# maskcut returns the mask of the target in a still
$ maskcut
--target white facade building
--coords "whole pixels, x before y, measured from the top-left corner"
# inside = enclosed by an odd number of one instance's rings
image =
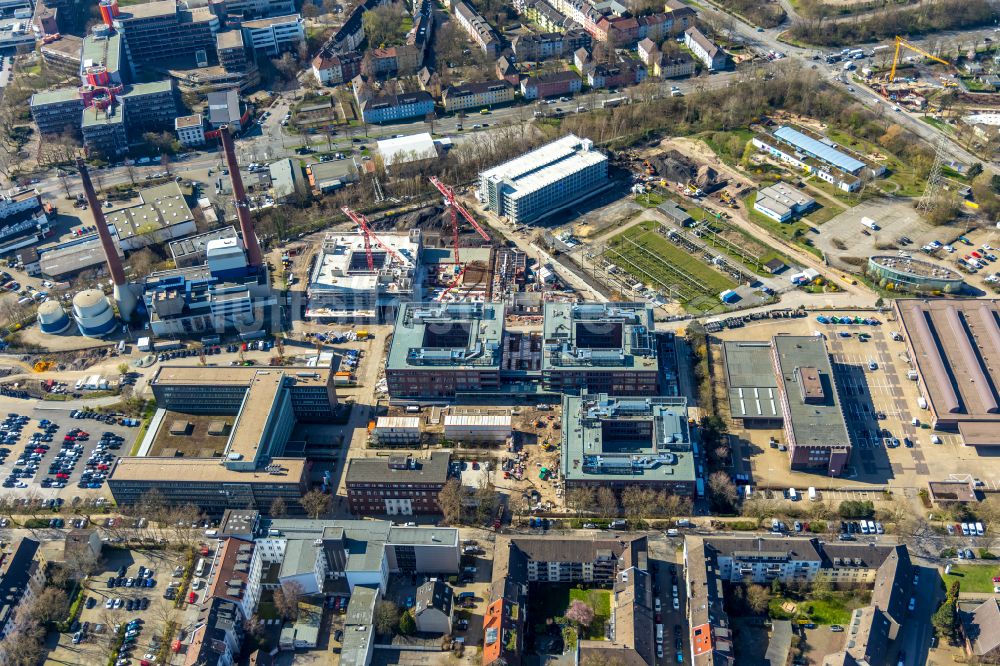
[[[185,146],[199,146],[205,144],[205,136],[202,116],[200,113],[187,116],[182,116],[175,119],[175,131],[181,144]]]
[[[604,188],[608,183],[608,161],[605,155],[595,150],[591,141],[570,134],[506,163],[480,173],[479,197],[492,212],[517,224],[534,221],[565,206],[578,202]]]
[[[285,51],[296,51],[305,41],[304,21],[299,14],[288,15],[243,22],[242,27],[245,42],[255,51],[259,50],[270,56],[276,56]]]

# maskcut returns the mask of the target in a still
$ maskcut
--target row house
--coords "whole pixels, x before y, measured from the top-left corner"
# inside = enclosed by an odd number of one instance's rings
[[[624,58],[619,62],[613,65],[599,64],[589,70],[587,74],[588,85],[593,88],[617,88],[635,85],[645,80],[647,73],[645,65],[630,58]]]
[[[524,78],[521,82],[521,94],[527,100],[542,99],[552,97],[570,95],[580,92],[582,88],[582,79],[574,71],[565,71],[556,73]]]
[[[443,98],[444,107],[447,112],[469,109],[490,107],[495,105],[508,103],[514,101],[515,91],[514,85],[505,80],[497,80],[450,87],[444,91]]]
[[[574,29],[563,33],[555,32],[532,35],[519,35],[513,39],[512,48],[519,62],[532,61],[540,61],[552,58],[565,58],[580,48],[590,49],[592,45],[592,38],[589,33],[581,29]]]
[[[321,53],[312,59],[312,73],[320,85],[337,85],[351,80],[361,72],[362,55],[356,52],[339,55],[330,55]]]
[[[495,59],[499,54],[501,46],[500,39],[485,18],[478,14],[473,7],[463,0],[458,0],[452,4],[452,14],[465,31],[472,37],[488,57]]]

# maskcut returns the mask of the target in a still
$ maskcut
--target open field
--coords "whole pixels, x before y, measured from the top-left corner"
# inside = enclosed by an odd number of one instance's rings
[[[887,180],[895,184],[900,188],[894,193],[898,196],[909,197],[920,196],[923,192],[925,184],[925,179],[914,166],[906,164],[896,157],[875,145],[828,127],[825,134],[832,140],[846,147],[850,148],[871,158],[879,155],[879,160],[890,171]]]
[[[713,220],[707,226],[718,235],[718,238],[726,242],[716,242],[716,238],[709,234],[702,235],[702,239],[707,243],[724,251],[730,256],[747,264],[749,268],[754,268],[753,264],[747,262],[746,255],[753,255],[760,264],[764,264],[774,259],[778,259],[787,265],[792,265],[792,261],[786,256],[775,250],[770,246],[751,236],[744,231],[722,220]],[[760,275],[768,275],[764,269],[757,269],[756,272]]]
[[[1000,575],[1000,566],[993,564],[978,564],[976,565],[952,565],[950,573],[941,575],[947,589],[954,581],[959,581],[962,592],[993,593],[993,577]]]
[[[687,308],[703,312],[710,305],[718,305],[717,293],[737,286],[734,281],[698,260],[693,261],[690,255],[673,245],[654,230],[659,226],[657,222],[646,221],[612,238],[608,245],[607,258],[640,281],[652,284],[655,288],[680,301]]]

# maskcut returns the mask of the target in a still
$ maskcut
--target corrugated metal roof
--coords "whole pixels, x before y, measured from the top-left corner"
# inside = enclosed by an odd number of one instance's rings
[[[466,415],[445,415],[445,427],[472,426],[493,426],[510,428],[512,423],[512,415]]]
[[[806,135],[791,127],[785,126],[773,132],[775,136],[820,159],[851,173],[855,173],[866,165],[862,162],[824,143]]]
[[[391,429],[414,429],[418,430],[420,426],[420,417],[378,417],[376,424],[376,429],[380,429],[384,428]]]

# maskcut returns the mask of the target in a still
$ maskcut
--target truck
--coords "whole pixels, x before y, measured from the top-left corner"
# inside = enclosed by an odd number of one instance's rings
[[[631,100],[626,96],[620,96],[622,97],[617,97],[603,100],[601,103],[601,108],[613,108],[618,106],[627,105]]]
[[[875,221],[868,217],[862,217],[861,221],[860,221],[862,225],[873,231],[878,231],[880,228]]]
[[[861,49],[852,49],[848,54],[849,58],[856,60],[864,58],[864,51]]]

